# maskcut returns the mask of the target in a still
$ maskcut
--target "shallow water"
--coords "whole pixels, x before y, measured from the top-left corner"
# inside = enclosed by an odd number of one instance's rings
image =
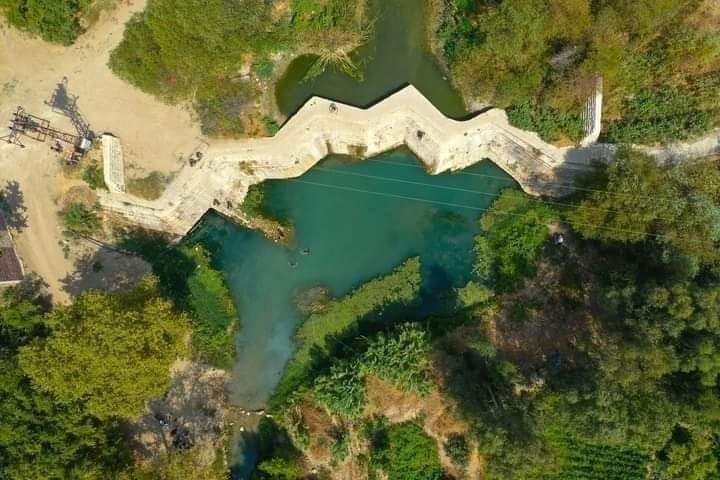
[[[467,114],[462,98],[450,81],[437,59],[428,49],[425,32],[426,0],[374,0],[372,9],[375,20],[375,33],[372,39],[358,50],[354,56],[361,68],[363,79],[355,79],[336,68],[330,67],[317,77],[306,80],[307,73],[316,57],[308,56],[301,57],[292,62],[276,86],[276,99],[281,112],[287,115],[292,114],[312,96],[317,95],[362,107],[369,106],[407,84],[413,84],[439,109],[448,116],[459,118]]]
[[[334,296],[342,296],[367,280],[386,273],[410,256],[420,255],[423,267],[423,313],[443,308],[444,294],[467,281],[472,260],[472,242],[477,230],[477,220],[503,187],[515,187],[515,182],[491,162],[486,161],[454,174],[429,175],[410,152],[399,150],[365,161],[336,157],[327,159],[298,179],[268,182],[266,199],[274,212],[291,222],[296,227],[296,244],[287,249],[264,238],[260,233],[232,225],[217,217],[210,216],[195,235],[213,248],[216,263],[224,272],[241,316],[241,329],[237,339],[237,359],[230,386],[231,403],[250,409],[262,407],[278,382],[285,363],[293,351],[292,334],[303,318],[294,301],[297,292],[318,285],[328,287]],[[237,455],[238,471],[243,463],[252,463],[253,449],[245,449]],[[246,478],[238,472],[234,478]]]

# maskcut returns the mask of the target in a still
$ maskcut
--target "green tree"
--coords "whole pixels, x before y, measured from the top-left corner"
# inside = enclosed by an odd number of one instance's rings
[[[678,166],[670,169],[659,166],[653,158],[631,149],[622,149],[617,156],[616,162],[604,168],[589,182],[594,192],[586,196],[569,214],[569,218],[575,229],[586,237],[606,241],[635,242],[651,242],[662,245],[669,245],[703,262],[716,262],[718,258],[717,243],[720,239],[720,204],[717,185],[720,173],[714,164],[708,163],[690,167]]]
[[[539,203],[518,190],[505,190],[481,219],[481,232],[475,239],[475,255],[474,274],[481,281],[502,289],[510,289],[516,287],[522,279],[534,274],[536,261],[542,247],[550,237],[549,223],[556,217],[556,212],[549,206]]]
[[[109,294],[97,291],[86,292],[77,297],[72,305],[56,309],[46,319],[52,333],[46,338],[34,341],[20,350],[19,361],[22,368],[42,390],[50,392],[65,402],[86,401],[87,411],[101,419],[114,417],[133,418],[142,413],[146,400],[162,396],[169,382],[169,368],[178,357],[184,354],[188,327],[187,318],[174,312],[169,302],[159,297],[156,279],[148,277],[137,287],[127,294]]]
[[[93,2],[89,0],[0,0],[0,10],[3,10],[10,24],[18,28],[29,31],[48,41],[67,45],[72,44],[83,31],[79,21],[82,15]]]

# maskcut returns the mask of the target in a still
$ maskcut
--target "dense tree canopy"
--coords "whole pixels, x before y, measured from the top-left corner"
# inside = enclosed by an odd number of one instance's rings
[[[46,338],[36,340],[21,348],[19,359],[20,365],[40,388],[67,402],[84,401],[90,413],[101,419],[113,417],[133,418],[141,413],[147,400],[162,396],[168,384],[170,366],[185,350],[188,331],[188,319],[174,312],[169,302],[158,296],[155,279],[148,278],[130,293],[111,295],[100,292],[90,292],[80,295],[72,305],[54,310],[46,320],[52,332]]]
[[[80,20],[83,14],[87,12],[94,0],[0,0],[0,8],[5,14],[10,24],[38,35],[45,40],[68,45],[74,42],[83,29]]]
[[[532,128],[552,140],[567,136],[577,140],[580,132],[580,114],[585,100],[593,91],[597,76],[604,80],[606,136],[613,141],[638,143],[681,139],[709,130],[719,119],[716,105],[720,94],[720,29],[716,2],[699,0],[608,0],[602,1],[580,0],[443,0],[438,38],[456,81],[466,95],[509,108],[511,120],[524,128]]]

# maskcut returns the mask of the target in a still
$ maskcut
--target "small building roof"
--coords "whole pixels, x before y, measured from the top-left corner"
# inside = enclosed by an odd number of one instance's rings
[[[0,286],[17,284],[24,278],[24,271],[22,263],[15,250],[13,240],[1,211],[0,214]]]

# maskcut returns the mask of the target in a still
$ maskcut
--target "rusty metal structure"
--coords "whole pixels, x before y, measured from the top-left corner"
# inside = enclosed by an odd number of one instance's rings
[[[50,121],[26,112],[23,107],[19,106],[12,116],[9,128],[11,132],[6,136],[0,138],[8,143],[14,144],[24,148],[25,146],[22,140],[26,137],[36,141],[43,142],[49,139],[55,142],[51,148],[56,151],[63,154],[65,159],[69,163],[78,163],[89,150],[92,144],[92,133],[87,129],[81,135],[69,133],[51,127]]]

